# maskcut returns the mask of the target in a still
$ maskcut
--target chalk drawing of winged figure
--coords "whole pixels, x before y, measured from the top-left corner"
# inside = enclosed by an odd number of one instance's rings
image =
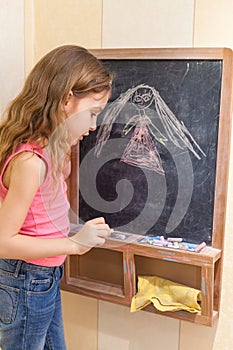
[[[189,131],[183,122],[179,121],[160,96],[154,87],[143,84],[137,86],[129,89],[123,93],[113,102],[112,102],[105,115],[102,123],[97,134],[95,154],[99,156],[102,148],[109,138],[114,123],[125,106],[129,103],[133,105],[136,110],[136,114],[129,118],[123,129],[123,133],[126,135],[133,129],[132,135],[121,157],[121,161],[134,166],[151,170],[162,175],[165,174],[159,152],[156,146],[156,141],[166,146],[168,140],[177,147],[181,149],[188,149],[194,154],[197,159],[201,159],[200,153],[205,156],[205,154],[201,148],[194,139]],[[153,104],[161,125],[156,125],[152,122],[148,112]]]

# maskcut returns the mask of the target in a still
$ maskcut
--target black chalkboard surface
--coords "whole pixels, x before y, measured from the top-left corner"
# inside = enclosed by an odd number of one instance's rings
[[[80,143],[79,170],[79,220],[83,222],[98,216],[103,216],[110,227],[124,232],[147,235],[162,235],[166,237],[181,237],[186,241],[197,244],[204,240],[208,245],[212,245],[212,236],[215,199],[216,170],[222,85],[222,59],[171,59],[148,58],[103,58],[103,63],[114,74],[111,99],[98,119],[98,129]]]

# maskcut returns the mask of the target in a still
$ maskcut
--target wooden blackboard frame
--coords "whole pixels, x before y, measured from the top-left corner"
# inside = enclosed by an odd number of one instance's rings
[[[198,266],[198,278],[202,292],[202,313],[195,315],[180,313],[165,313],[167,316],[206,325],[212,325],[214,320],[218,318],[220,305],[222,273],[222,262],[226,222],[226,214],[228,191],[228,183],[230,159],[232,103],[233,66],[233,51],[226,48],[209,48],[141,49],[102,49],[90,50],[96,57],[102,60],[136,60],[141,60],[218,60],[222,61],[222,70],[220,104],[220,114],[219,118],[217,152],[214,203],[212,240],[212,246],[199,253],[176,251],[167,248],[145,247],[135,244],[127,244],[117,247],[113,244],[103,249],[102,254],[98,253],[99,248],[94,248],[90,253],[82,257],[69,257],[66,262],[65,275],[62,285],[63,289],[73,292],[129,306],[133,294],[136,290],[137,270],[138,261],[142,261],[145,272],[150,270],[154,265],[153,261],[161,261],[162,266],[165,270],[164,276],[182,283],[186,281],[190,285],[187,269],[190,265],[194,272]],[[68,194],[72,210],[70,218],[71,222],[77,222],[79,210],[79,145],[73,147],[71,155],[71,172],[68,182]],[[119,277],[118,288],[113,287],[112,273],[107,271],[100,271],[105,276],[102,281],[102,276],[90,280],[91,271],[96,269],[95,259],[99,260],[101,254],[103,261],[107,260],[107,265],[114,263],[118,264],[118,268],[124,274],[124,282]],[[174,269],[167,265],[171,264],[171,259],[183,271],[183,275],[173,276]],[[118,254],[122,255],[122,264],[120,263]],[[157,312],[150,307],[149,311]],[[85,266],[85,272],[81,271]],[[122,287],[125,292],[122,294]],[[97,275],[100,273],[96,270]]]
[[[223,249],[226,215],[226,209],[228,185],[229,159],[230,143],[232,100],[232,50],[223,48],[198,48],[176,49],[150,49],[108,49],[90,50],[96,57],[102,60],[121,60],[128,59],[146,60],[144,59],[153,60],[218,60],[222,61],[222,77],[220,103],[220,112],[218,133],[217,156],[215,185],[213,223],[212,242],[212,248]],[[72,210],[77,214],[78,212],[78,200],[77,196],[78,186],[78,162],[78,150],[73,148],[72,159],[72,173],[70,179],[72,189],[71,198],[70,196]]]

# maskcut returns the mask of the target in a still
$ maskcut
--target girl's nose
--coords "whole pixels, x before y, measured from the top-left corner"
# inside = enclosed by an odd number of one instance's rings
[[[95,131],[97,126],[96,127],[96,122],[97,118],[95,117],[96,118],[92,118],[92,120],[89,130],[91,131]]]

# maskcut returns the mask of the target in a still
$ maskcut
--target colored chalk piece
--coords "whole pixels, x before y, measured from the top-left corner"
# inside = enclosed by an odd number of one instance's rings
[[[113,232],[110,237],[113,238],[121,240],[125,240],[127,238],[126,235],[125,235],[121,233]]]
[[[178,242],[173,242],[173,246],[176,248],[179,248],[180,246]]]
[[[206,243],[204,242],[201,243],[201,244],[197,246],[194,250],[195,252],[199,252],[206,247]]]
[[[180,245],[180,249],[183,250],[187,251],[188,249],[189,248],[185,245]]]
[[[189,243],[185,243],[188,247],[190,250],[193,250],[199,245],[195,244]]]
[[[157,239],[154,239],[152,240],[153,244],[162,244],[162,241]]]
[[[169,242],[182,242],[182,238],[174,237],[168,237],[167,240]]]
[[[173,243],[169,242],[168,243],[167,247],[169,248],[173,248]]]

